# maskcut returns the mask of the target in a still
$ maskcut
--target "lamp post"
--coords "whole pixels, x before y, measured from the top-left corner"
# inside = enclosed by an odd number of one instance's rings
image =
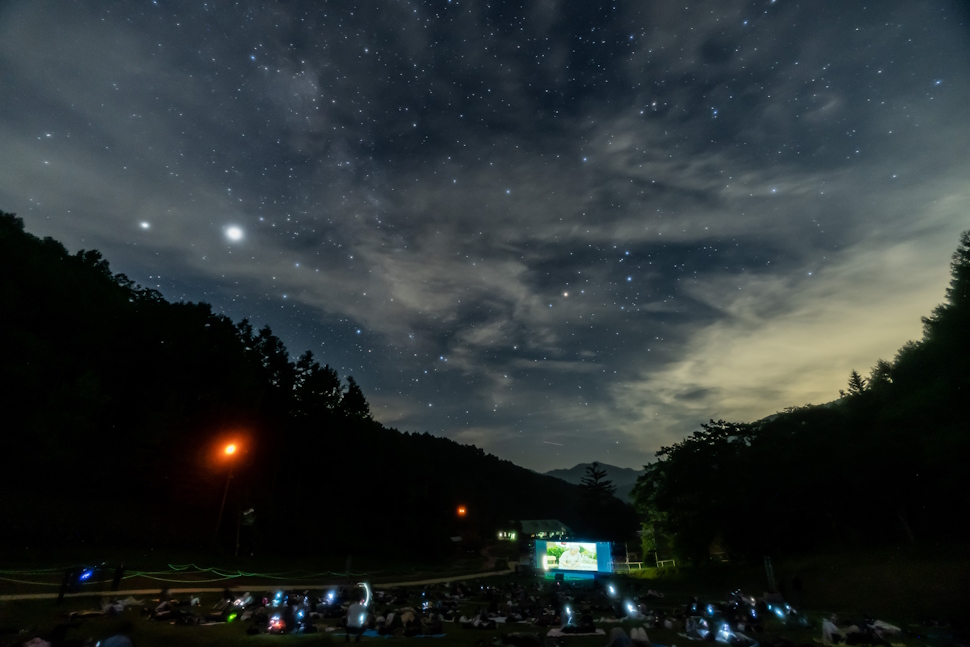
[[[229,487],[232,476],[233,462],[232,464],[231,459],[237,450],[237,446],[233,443],[229,443],[224,449],[224,454],[230,459],[230,465],[227,479],[215,529],[215,536],[218,540],[218,532],[220,527]]]

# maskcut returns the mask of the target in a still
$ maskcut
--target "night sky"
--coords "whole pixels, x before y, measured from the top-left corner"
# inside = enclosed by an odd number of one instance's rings
[[[361,384],[376,418],[391,427],[444,435],[539,471],[594,460],[635,468],[709,419],[756,420],[789,406],[833,401],[853,368],[863,372],[921,333],[920,318],[944,299],[950,256],[970,221],[970,21],[963,2],[616,1],[224,2],[6,0],[0,7],[0,209],[22,216],[30,233],[60,239],[71,250],[98,248],[118,271],[174,300],[203,300],[232,318],[270,325],[295,356],[306,349]]]

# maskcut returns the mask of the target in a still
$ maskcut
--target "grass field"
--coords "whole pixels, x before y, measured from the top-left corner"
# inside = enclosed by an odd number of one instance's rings
[[[769,621],[759,639],[765,644],[781,637],[796,645],[810,644],[820,637],[820,619],[835,612],[844,618],[880,618],[904,628],[906,634],[898,641],[908,646],[939,646],[949,644],[948,630],[930,629],[918,625],[922,619],[935,618],[965,625],[967,620],[965,587],[970,580],[970,558],[959,546],[935,549],[831,554],[774,560],[775,580],[788,586],[789,598],[809,619],[808,627],[786,626]],[[694,594],[711,601],[722,600],[729,591],[739,588],[757,596],[768,588],[763,563],[751,564],[714,564],[658,573],[655,569],[613,578],[622,594],[631,596],[649,587],[665,593],[664,599],[649,601],[650,608],[668,610],[684,604]],[[134,640],[137,647],[169,646],[274,645],[316,645],[343,642],[343,638],[326,631],[305,635],[247,635],[248,622],[203,626],[179,626],[152,620],[134,610],[123,614],[135,624]],[[49,600],[0,602],[0,646],[15,645],[33,636],[46,634],[59,624],[68,623],[68,613],[98,607],[98,597],[67,598],[60,606]],[[441,645],[499,645],[503,634],[515,631],[545,634],[547,630],[523,624],[499,625],[495,631],[463,630],[459,624],[445,624],[446,638],[415,638],[365,639],[361,642],[420,640]],[[67,637],[75,640],[100,639],[110,635],[120,619],[93,617],[68,630]],[[474,585],[507,589],[521,583],[527,587],[536,580],[508,575],[488,578]],[[686,646],[687,639],[673,631],[647,629],[653,644]],[[571,636],[563,639],[566,646],[579,647],[606,645],[607,636]],[[459,610],[469,615],[485,604],[477,594],[464,597]],[[596,624],[606,632],[617,625],[627,630],[639,623],[628,621],[619,624],[604,622]],[[219,594],[203,594],[201,608],[209,609]],[[801,583],[801,592],[794,592],[790,582],[797,576]],[[249,588],[255,593],[270,588]],[[155,606],[148,595],[147,607]]]
[[[94,617],[85,619],[67,631],[66,638],[75,640],[102,639],[112,634],[122,620],[129,620],[134,625],[133,640],[137,647],[220,647],[234,645],[273,646],[343,644],[344,639],[339,628],[327,633],[325,626],[337,627],[336,620],[321,624],[321,633],[301,635],[246,635],[251,623],[238,621],[232,623],[206,626],[180,626],[153,620],[131,609],[118,618]],[[0,625],[6,629],[16,628],[20,634],[5,634],[1,642],[5,647],[15,645],[34,636],[47,634],[58,624],[69,623],[68,614],[72,611],[80,611],[94,607],[96,599],[73,598],[58,606],[51,601],[20,601],[3,603]],[[445,638],[363,638],[360,642],[375,644],[385,642],[400,643],[406,641],[433,645],[482,645],[501,644],[501,635],[514,632],[537,633],[544,636],[548,629],[524,624],[499,625],[496,630],[463,629],[458,623],[445,623]],[[768,623],[763,639],[782,636],[798,645],[809,640],[819,632],[812,628],[783,627],[778,623]],[[674,631],[650,629],[648,633],[654,645],[685,645],[688,641]],[[607,643],[607,635],[594,636],[570,636],[562,640],[571,647],[601,647]],[[470,595],[460,607],[463,613],[471,613],[482,605],[483,599]],[[621,626],[627,631],[634,626],[643,626],[643,622],[625,621],[621,623],[595,623],[608,634],[612,627]],[[654,608],[678,606],[687,600],[686,596],[676,595],[662,601]],[[210,594],[202,597],[202,608],[209,608],[219,596]],[[508,576],[492,582],[501,586],[522,581]],[[618,578],[618,586],[623,590],[625,578]],[[575,590],[581,593],[585,587],[581,585]]]
[[[931,618],[966,624],[970,619],[970,555],[966,546],[949,545],[821,554],[773,560],[773,568],[777,583],[790,601],[811,612],[863,617],[881,617],[908,624]],[[766,590],[768,585],[764,564],[732,564],[728,563],[686,568],[659,578],[657,583],[676,593],[699,591],[723,592],[739,587],[746,591],[759,592]],[[646,569],[640,576],[650,578],[658,576],[655,569]],[[795,591],[791,581],[796,577],[801,581],[801,593]]]

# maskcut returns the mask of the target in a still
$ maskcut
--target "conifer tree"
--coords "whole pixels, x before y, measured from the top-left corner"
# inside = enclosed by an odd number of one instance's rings
[[[600,467],[598,462],[594,462],[586,467],[586,474],[581,480],[581,484],[584,490],[584,498],[590,503],[598,505],[608,502],[610,498],[614,496],[616,488],[610,480],[606,479],[606,471]]]
[[[368,403],[361,389],[352,376],[347,376],[348,387],[340,402],[340,409],[344,415],[350,418],[363,419],[370,419],[371,415]]]

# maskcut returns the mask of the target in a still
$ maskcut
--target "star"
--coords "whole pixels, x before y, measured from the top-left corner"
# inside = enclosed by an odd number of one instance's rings
[[[169,300],[200,300],[233,319],[271,325],[294,357],[310,348],[319,359],[359,378],[374,410],[392,409],[403,428],[480,441],[533,469],[561,467],[534,448],[545,426],[564,430],[563,461],[591,462],[581,418],[629,450],[629,467],[652,461],[656,449],[688,434],[700,411],[677,393],[704,392],[712,407],[735,419],[756,420],[788,405],[823,401],[843,383],[841,356],[824,351],[830,339],[843,339],[857,367],[895,352],[941,287],[922,278],[945,271],[960,213],[965,213],[970,125],[963,117],[967,74],[965,17],[950,3],[831,3],[822,16],[808,4],[767,0],[751,7],[647,11],[635,3],[584,3],[560,12],[467,7],[461,0],[337,11],[327,4],[148,3],[161,14],[132,3],[76,3],[69,13],[22,0],[5,14],[4,134],[10,154],[0,162],[0,209],[23,216],[27,231],[61,240],[70,250],[98,248],[118,272],[159,289]],[[853,290],[865,288],[866,305],[881,314],[878,334],[855,336]],[[762,343],[797,338],[815,350],[775,368]],[[816,335],[783,313],[822,311],[834,335]],[[874,258],[892,259],[891,271],[846,281]],[[583,381],[581,406],[561,386],[575,377]],[[65,34],[72,37],[34,56],[31,45]],[[441,424],[459,414],[480,437]],[[510,429],[521,430],[521,441],[504,441]],[[594,390],[584,380],[592,373],[602,377]]]

